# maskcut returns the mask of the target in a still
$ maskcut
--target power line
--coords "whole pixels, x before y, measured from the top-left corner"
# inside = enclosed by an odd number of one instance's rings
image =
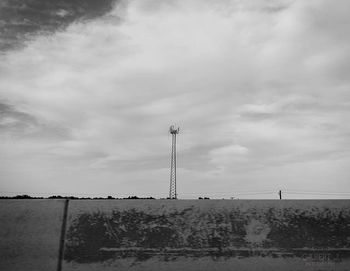
[[[335,194],[350,194],[350,192],[342,192],[332,191],[334,192],[330,191],[318,191],[302,190],[283,190],[290,193],[316,193],[321,194],[319,193]]]
[[[318,193],[302,192],[288,192],[284,191],[284,194],[299,195],[321,195],[338,196],[350,196],[350,193]]]
[[[246,196],[271,195],[277,194],[279,190],[273,190],[251,191],[229,191],[209,191],[187,192],[182,192],[181,195],[184,196],[202,196],[229,197]],[[47,192],[23,191],[0,191],[1,194],[9,194],[14,195],[27,194],[44,196],[61,195],[71,195],[84,197],[97,197],[103,195],[107,195],[111,194],[107,192],[105,193],[82,193],[57,191],[55,192],[51,191]],[[292,195],[327,196],[350,197],[350,192],[340,192],[318,191],[296,190],[282,190],[283,195]],[[120,196],[126,195],[128,193],[124,193]]]
[[[212,196],[221,197],[229,197],[246,196],[265,195],[272,195],[276,193],[277,192],[273,190],[268,190],[270,191],[240,191],[234,192],[236,191],[230,192],[186,192],[180,194],[185,196],[187,195],[189,196],[198,195]]]

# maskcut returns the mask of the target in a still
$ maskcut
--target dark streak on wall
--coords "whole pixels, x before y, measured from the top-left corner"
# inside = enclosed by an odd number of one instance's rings
[[[181,211],[173,210],[163,214],[155,214],[136,209],[124,210],[115,210],[110,214],[99,212],[79,214],[73,221],[68,231],[65,253],[65,260],[81,263],[101,262],[111,259],[122,259],[131,257],[138,261],[144,261],[155,256],[164,261],[172,261],[182,256],[196,258],[211,256],[214,260],[220,258],[261,256],[278,257],[293,257],[312,258],[315,253],[327,253],[329,260],[334,261],[349,257],[350,239],[350,216],[348,208],[337,212],[328,208],[303,210],[292,208],[278,209],[272,208],[262,211],[254,208],[242,212],[239,208],[204,211],[192,206]]]

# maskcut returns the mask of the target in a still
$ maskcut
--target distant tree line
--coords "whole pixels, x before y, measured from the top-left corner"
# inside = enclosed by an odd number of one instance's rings
[[[0,196],[0,199],[62,199],[81,200],[119,200],[138,199],[156,199],[152,197],[142,197],[132,196],[121,198],[111,196],[103,197],[83,197],[67,196],[55,195],[47,197],[38,197],[26,195],[18,195],[14,196]]]
[[[41,197],[31,196],[24,194],[23,195],[9,196],[0,196],[0,199],[61,199],[80,200],[116,200],[143,199],[156,199],[153,197],[145,197],[131,196],[120,198],[111,196],[103,197],[85,197],[67,196],[55,195],[47,197]],[[207,197],[198,197],[199,200],[208,200],[211,198]],[[165,198],[161,198],[161,199],[165,199]],[[170,199],[168,198],[166,198],[166,199]]]

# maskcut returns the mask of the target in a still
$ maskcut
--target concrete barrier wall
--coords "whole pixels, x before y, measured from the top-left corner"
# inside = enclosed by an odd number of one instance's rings
[[[64,270],[215,270],[350,270],[349,252],[350,246],[350,209],[349,201],[284,201],[205,200],[137,200],[117,201],[74,201],[70,203],[69,222],[66,238]]]
[[[58,253],[60,235],[62,223],[62,216],[64,204],[64,200],[0,200],[0,270],[5,271],[38,271],[42,270],[49,271],[53,271],[57,270]]]
[[[277,200],[145,200],[72,200],[69,204],[62,271],[93,270],[105,271],[120,270],[258,270],[350,270],[350,201],[346,200],[301,201]],[[0,270],[10,271],[33,270],[59,270],[58,257],[64,207],[64,200],[0,200]]]

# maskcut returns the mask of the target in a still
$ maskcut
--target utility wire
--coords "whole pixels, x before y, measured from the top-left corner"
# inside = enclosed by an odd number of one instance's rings
[[[215,196],[219,197],[228,196],[228,197],[235,196],[241,196],[264,195],[273,194],[278,193],[279,190],[273,190],[251,191],[237,191],[233,190],[228,192],[227,190],[225,191],[209,191],[187,192],[181,192],[178,194],[185,196]],[[59,195],[64,196],[68,195],[71,196],[92,197],[96,197],[108,195],[112,194],[115,195],[115,193],[87,193],[65,192],[50,192],[16,191],[0,191],[1,194],[21,195],[26,194],[32,195],[49,196]],[[282,190],[283,195],[295,195],[330,196],[339,196],[350,197],[350,192],[340,192],[318,191],[296,190]],[[128,193],[124,193],[119,196],[124,196]],[[151,193],[141,193],[144,194],[153,194]],[[140,194],[136,192],[131,194]]]

